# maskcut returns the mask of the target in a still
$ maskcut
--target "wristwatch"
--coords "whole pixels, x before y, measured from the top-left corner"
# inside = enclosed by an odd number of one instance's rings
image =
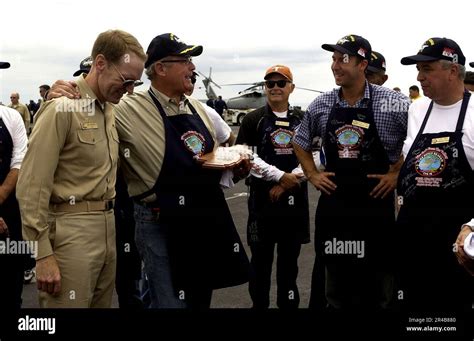
[[[471,221],[467,223],[464,223],[463,226],[469,226],[469,227],[473,233],[474,231],[474,219],[471,219]]]

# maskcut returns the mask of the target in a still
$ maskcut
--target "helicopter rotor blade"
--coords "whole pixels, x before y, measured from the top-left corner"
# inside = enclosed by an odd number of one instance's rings
[[[209,86],[211,83],[213,84],[220,89],[221,89],[221,86],[214,81],[213,81],[211,77],[212,69],[211,67],[210,69],[209,76],[204,75],[202,72],[198,71],[197,71],[199,75],[201,75],[206,81],[207,79]]]
[[[324,91],[317,90],[308,88],[300,87],[296,87],[294,88],[299,89],[309,91],[320,93],[324,93]]]
[[[246,85],[255,85],[258,83],[233,83],[231,84],[222,84],[222,86],[231,86]]]

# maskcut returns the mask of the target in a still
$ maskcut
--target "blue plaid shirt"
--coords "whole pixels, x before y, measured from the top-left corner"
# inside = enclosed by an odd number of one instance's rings
[[[403,145],[407,132],[407,128],[408,108],[410,104],[408,97],[398,92],[396,92],[388,88],[372,84],[372,106],[374,114],[374,120],[379,136],[391,163],[398,161],[401,155]],[[344,100],[339,97],[339,87],[319,96],[310,104],[296,133],[292,141],[297,144],[306,151],[311,151],[312,144],[315,137],[320,137],[324,141],[326,133],[326,125],[332,108],[335,102],[335,106],[346,108],[351,106]],[[357,108],[366,108],[370,99],[370,93],[367,80],[366,82],[364,96],[353,106]]]

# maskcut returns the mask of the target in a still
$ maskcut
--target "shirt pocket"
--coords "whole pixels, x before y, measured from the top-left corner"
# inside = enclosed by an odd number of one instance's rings
[[[83,129],[77,131],[79,141],[82,143],[90,145],[94,145],[101,140],[98,133],[97,129],[92,129],[82,130]]]

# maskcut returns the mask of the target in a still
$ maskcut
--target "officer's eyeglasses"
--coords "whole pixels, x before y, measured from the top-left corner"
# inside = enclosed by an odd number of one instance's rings
[[[135,87],[143,84],[143,82],[139,80],[135,80],[127,79],[123,76],[116,66],[112,63],[112,65],[117,72],[120,76],[123,82],[122,85],[122,87],[126,89],[127,88],[133,85],[133,87]]]
[[[267,88],[271,89],[275,87],[276,84],[279,88],[284,88],[288,82],[289,84],[290,82],[291,81],[284,80],[272,81],[274,80],[269,80],[264,82]]]
[[[181,63],[187,66],[191,64],[192,62],[192,57],[187,55],[185,59],[178,59],[162,60],[159,62],[164,63]]]

